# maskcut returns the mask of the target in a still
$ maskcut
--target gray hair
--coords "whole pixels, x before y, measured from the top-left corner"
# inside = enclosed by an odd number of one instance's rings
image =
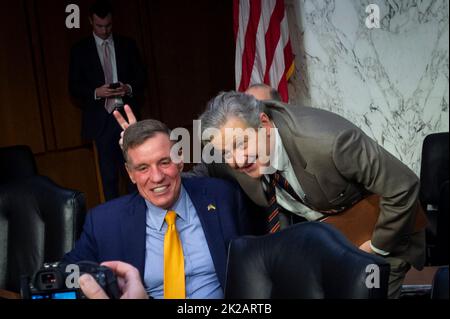
[[[151,119],[146,119],[148,120],[139,121],[131,125],[125,130],[123,138],[123,144],[122,149],[124,158],[127,163],[129,161],[127,153],[129,149],[142,145],[147,139],[154,137],[157,133],[161,133],[166,134],[169,138],[171,132],[169,128],[163,123],[157,120]]]
[[[252,96],[247,94],[234,91],[228,92],[221,92],[209,102],[205,111],[200,117],[203,132],[207,129],[214,128],[219,129],[232,117],[236,117],[244,120],[249,127],[257,128],[260,124],[259,116],[264,110],[264,104]]]

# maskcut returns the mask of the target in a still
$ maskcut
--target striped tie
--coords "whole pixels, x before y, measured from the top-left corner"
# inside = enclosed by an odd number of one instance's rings
[[[296,200],[303,204],[303,205],[307,206],[294,190],[285,178],[281,174],[279,170],[273,174],[269,175],[269,182],[263,177],[263,181],[266,185],[266,197],[269,203],[267,210],[268,215],[267,216],[268,230],[270,234],[276,232],[280,229],[281,223],[280,225],[279,214],[280,212],[285,211],[277,202],[276,195],[276,187],[278,186],[279,188],[284,190]]]
[[[355,200],[347,205],[331,209],[325,209],[327,210],[317,208],[308,203],[308,204],[296,193],[292,187],[285,178],[281,175],[279,171],[278,171],[272,175],[275,180],[277,185],[282,189],[283,189],[291,196],[302,204],[308,207],[313,210],[321,213],[325,215],[332,215],[337,214],[347,209],[352,206],[362,198],[359,198]]]
[[[277,185],[281,189],[286,191],[291,197],[305,206],[313,210],[321,213],[325,215],[332,215],[337,214],[347,209],[352,206],[362,198],[359,198],[348,205],[343,206],[330,209],[320,209],[313,206],[309,203],[306,203],[295,191],[286,179],[281,175],[280,171],[278,171],[273,174],[269,175],[270,182],[268,184],[266,180],[266,185],[274,185],[267,188],[273,188],[273,193],[275,193],[275,189]],[[271,206],[271,200],[268,196],[269,206],[269,210]],[[272,190],[270,190],[269,193],[271,195]],[[276,196],[275,198],[275,204],[276,202]],[[268,217],[271,217],[270,213]],[[274,230],[277,231],[277,229]]]
[[[306,205],[304,202],[294,190],[287,180],[283,177],[279,171],[278,171],[273,174],[270,175],[270,178],[274,180],[275,185],[278,185],[279,188],[284,190],[292,197],[304,205]]]
[[[281,208],[277,203],[276,194],[276,182],[272,173],[268,182],[264,176],[263,181],[266,185],[266,190],[265,192],[269,205],[267,208],[267,218],[268,232],[273,233],[277,232],[280,228],[280,224],[279,215]]]
[[[106,40],[102,43],[103,49],[103,67],[105,78],[105,84],[109,84],[113,83],[113,70],[110,52],[109,46],[109,42]],[[115,106],[115,102],[114,98],[106,98],[105,101],[105,109],[106,109],[108,113],[110,113],[114,110]]]

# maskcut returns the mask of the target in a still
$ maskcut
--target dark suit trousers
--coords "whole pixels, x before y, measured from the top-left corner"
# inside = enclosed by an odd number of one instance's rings
[[[119,196],[119,176],[125,172],[124,165],[124,159],[120,147],[118,143],[120,138],[121,128],[112,116],[105,125],[104,129],[100,135],[95,140],[98,152],[99,161],[99,165],[102,181],[104,194],[106,202]]]

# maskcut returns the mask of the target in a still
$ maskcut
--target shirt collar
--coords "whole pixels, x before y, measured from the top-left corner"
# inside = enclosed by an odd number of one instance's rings
[[[102,46],[103,42],[108,41],[110,45],[114,43],[112,34],[105,40],[104,40],[99,37],[94,33],[93,34],[94,38],[97,45],[98,46]]]
[[[145,202],[147,207],[147,218],[149,219],[149,223],[154,227],[160,231],[161,231],[165,221],[165,217],[168,210],[161,208],[154,205],[145,198]],[[180,193],[179,197],[172,207],[169,210],[175,211],[178,216],[184,221],[188,221],[188,200],[186,191],[183,185],[181,185]]]
[[[288,167],[289,160],[287,154],[283,145],[282,140],[277,128],[274,125],[274,128],[276,128],[272,131],[275,132],[275,141],[274,152],[273,161],[270,165],[277,171],[283,171],[287,169]]]

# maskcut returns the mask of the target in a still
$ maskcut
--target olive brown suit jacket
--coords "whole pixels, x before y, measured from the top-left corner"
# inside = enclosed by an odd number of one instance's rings
[[[416,230],[415,226],[418,207],[419,179],[408,167],[369,137],[359,128],[339,115],[320,109],[309,107],[289,105],[274,101],[266,101],[265,111],[278,129],[283,144],[299,182],[305,194],[305,204],[320,210],[330,210],[348,206],[367,194],[380,194],[380,211],[372,237],[372,244],[379,249],[390,252],[390,256],[403,259],[419,269],[423,267],[425,260],[425,238],[424,229]],[[259,179],[255,179],[221,164],[208,167],[211,176],[235,178],[249,197],[258,205],[267,207],[268,203]]]

